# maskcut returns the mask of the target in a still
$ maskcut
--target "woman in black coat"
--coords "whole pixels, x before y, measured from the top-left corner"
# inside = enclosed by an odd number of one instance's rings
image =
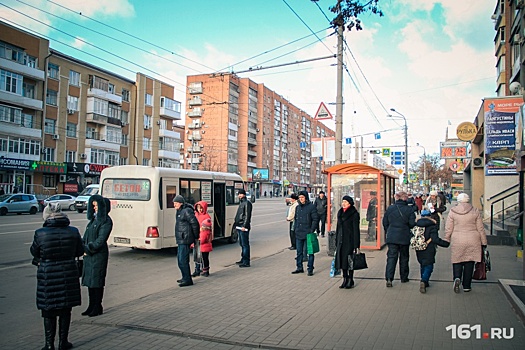
[[[426,209],[421,211],[421,218],[416,222],[416,226],[424,228],[424,237],[428,247],[424,250],[416,250],[417,259],[420,265],[421,278],[420,285],[420,293],[426,293],[426,288],[429,287],[429,280],[432,273],[435,261],[436,249],[436,245],[444,247],[448,247],[450,243],[441,239],[438,234],[438,226],[436,220],[432,218],[429,210]]]
[[[335,268],[343,270],[343,282],[339,288],[344,288],[348,289],[354,287],[354,281],[353,277],[354,273],[353,266],[353,258],[356,250],[360,248],[360,231],[359,227],[360,221],[360,216],[354,205],[353,199],[349,196],[344,196],[342,202],[342,207],[338,212],[337,217],[336,240],[336,249]]]
[[[54,349],[54,343],[56,332],[56,326],[57,316],[59,319],[59,349],[70,349],[73,345],[67,341],[71,317],[71,308],[81,304],[81,295],[78,271],[75,258],[83,255],[82,239],[77,228],[69,226],[70,222],[67,216],[60,211],[60,204],[49,204],[43,227],[35,231],[34,239],[30,251],[34,258],[33,263],[38,266],[37,277],[37,292],[36,299],[37,307],[41,312],[44,319],[45,341],[44,349]]]
[[[89,221],[83,237],[84,249],[84,266],[82,280],[82,285],[88,287],[89,299],[89,306],[81,315],[92,317],[103,314],[102,302],[108,263],[109,252],[107,242],[112,229],[113,224],[111,219],[108,215],[111,208],[109,200],[99,195],[92,195],[89,200],[87,210],[87,217]]]

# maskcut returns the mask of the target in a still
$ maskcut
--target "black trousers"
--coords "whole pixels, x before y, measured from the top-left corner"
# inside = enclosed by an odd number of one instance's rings
[[[453,263],[453,277],[454,279],[458,278],[462,281],[462,285],[464,289],[471,289],[471,283],[475,265],[475,261],[466,261],[468,262]]]
[[[409,245],[392,244],[388,244],[387,258],[387,262],[385,274],[385,280],[393,280],[394,278],[397,261],[399,260],[400,279],[404,280],[408,279],[409,271]]]
[[[319,220],[320,230],[318,227],[317,232],[323,235],[325,234],[325,227],[327,216],[327,214],[325,213],[323,214],[319,214]]]
[[[295,231],[293,229],[294,222],[292,221],[291,220],[289,227],[289,233],[291,245],[291,247],[296,248],[296,242]]]

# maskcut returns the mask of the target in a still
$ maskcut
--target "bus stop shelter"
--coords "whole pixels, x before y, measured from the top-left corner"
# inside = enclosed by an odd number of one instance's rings
[[[380,250],[385,244],[385,232],[381,222],[387,207],[394,203],[395,181],[397,177],[384,172],[381,170],[370,166],[358,163],[347,163],[333,166],[324,170],[327,175],[328,181],[328,196],[327,231],[333,234],[336,230],[337,224],[337,214],[340,208],[343,196],[348,195],[354,199],[355,206],[360,215],[360,225],[361,249]]]

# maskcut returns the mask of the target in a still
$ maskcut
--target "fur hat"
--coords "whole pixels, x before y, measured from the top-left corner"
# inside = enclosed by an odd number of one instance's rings
[[[431,191],[430,192],[430,196],[437,196],[438,192],[437,194],[437,191],[433,190]]]
[[[60,203],[50,203],[44,208],[43,213],[43,219],[44,221],[58,213],[61,213],[61,207]]]
[[[353,198],[347,195],[346,195],[344,196],[343,196],[342,200],[346,200],[350,205],[354,205],[354,201]]]

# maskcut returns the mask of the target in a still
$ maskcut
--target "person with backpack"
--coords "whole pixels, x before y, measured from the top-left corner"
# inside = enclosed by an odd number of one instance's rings
[[[412,230],[413,236],[411,240],[411,246],[415,249],[417,258],[420,265],[421,279],[419,293],[426,293],[426,288],[428,288],[430,277],[433,271],[433,267],[435,262],[436,249],[436,245],[444,247],[449,247],[450,243],[441,239],[438,234],[437,224],[435,220],[430,217],[431,213],[426,207],[421,212],[421,218],[417,220],[416,225]]]

